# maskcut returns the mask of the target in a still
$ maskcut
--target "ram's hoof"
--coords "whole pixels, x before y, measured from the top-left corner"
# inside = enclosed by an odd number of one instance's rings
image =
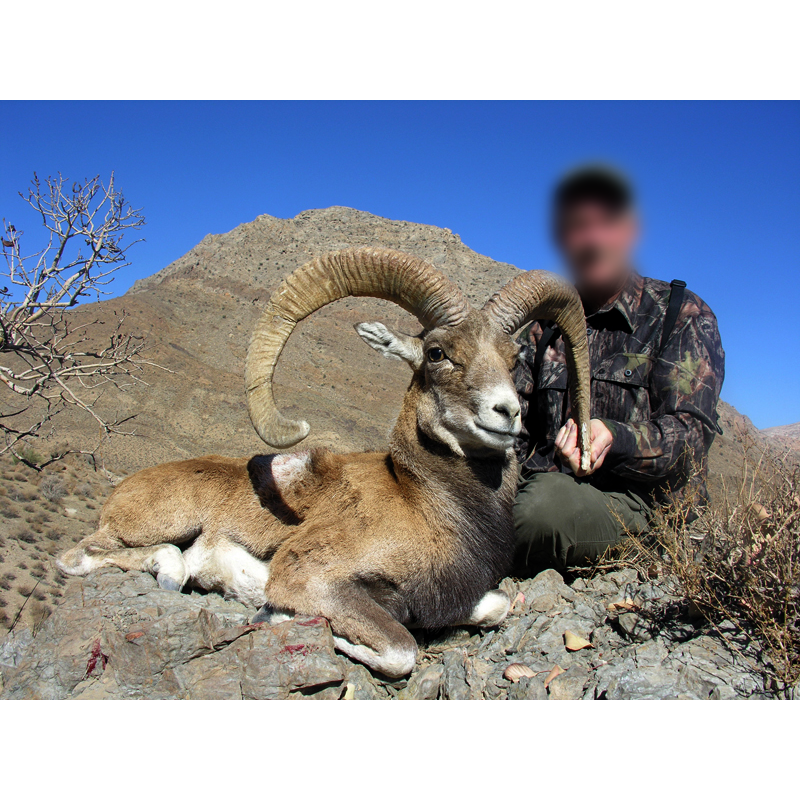
[[[173,578],[167,574],[163,573],[159,573],[157,576],[157,581],[160,588],[170,591],[180,591],[182,586]]]

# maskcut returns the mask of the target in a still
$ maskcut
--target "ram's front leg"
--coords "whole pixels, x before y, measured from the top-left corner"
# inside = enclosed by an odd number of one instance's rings
[[[468,618],[457,624],[466,625],[473,625],[483,627],[493,627],[504,620],[510,610],[510,600],[504,591],[493,590],[486,593],[476,605]]]
[[[417,642],[407,629],[369,594],[364,587],[346,577],[346,570],[341,570],[339,577],[325,576],[313,556],[303,553],[304,548],[285,544],[276,554],[271,563],[271,573],[267,588],[267,597],[275,609],[290,609],[297,613],[323,616],[329,620],[334,637],[335,647],[343,653],[392,679],[399,679],[412,671],[416,662]],[[272,609],[264,609],[263,618],[260,611],[256,619],[271,619]]]
[[[409,631],[361,587],[352,584],[334,588],[324,614],[329,619],[334,635],[335,646],[340,651],[393,679],[399,679],[409,674],[415,666],[418,648],[416,641]]]

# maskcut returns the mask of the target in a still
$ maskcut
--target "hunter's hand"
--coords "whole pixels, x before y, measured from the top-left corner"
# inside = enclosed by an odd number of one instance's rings
[[[580,468],[580,451],[578,445],[578,425],[571,419],[560,430],[555,441],[555,452],[564,465],[568,465],[574,474],[579,477],[590,475],[601,467],[613,441],[612,434],[602,421],[598,419],[591,419],[590,424],[590,432],[591,450],[590,467],[586,472]]]

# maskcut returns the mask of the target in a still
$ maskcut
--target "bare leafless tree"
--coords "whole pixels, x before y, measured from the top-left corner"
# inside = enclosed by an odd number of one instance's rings
[[[31,457],[27,441],[54,432],[53,419],[67,408],[75,408],[95,419],[100,436],[98,442],[110,434],[134,435],[124,427],[131,417],[109,419],[97,410],[97,401],[107,388],[123,389],[141,380],[142,367],[150,362],[141,358],[145,339],[125,331],[125,312],[117,314],[107,333],[99,327],[107,323],[74,309],[85,298],[99,299],[117,271],[129,265],[128,249],[140,240],[130,236],[145,224],[141,211],[130,206],[115,185],[113,172],[106,185],[97,177],[71,186],[60,174],[43,182],[35,175],[27,194],[19,193],[40,219],[45,235],[37,252],[24,253],[22,232],[4,218],[1,246],[5,264],[0,275],[0,395],[0,454],[9,452],[37,470],[71,452],[95,453],[96,449],[63,448],[40,460]]]

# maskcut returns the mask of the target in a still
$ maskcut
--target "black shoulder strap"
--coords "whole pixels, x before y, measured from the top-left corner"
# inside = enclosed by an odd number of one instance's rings
[[[556,330],[552,323],[548,323],[544,328],[536,348],[536,352],[534,357],[533,370],[533,376],[534,385],[538,385],[538,377],[546,350],[550,344],[554,337]]]
[[[682,307],[686,285],[684,281],[676,279],[671,282],[671,290],[666,313],[662,330],[662,334],[659,349],[659,355],[664,349],[668,340],[672,333],[681,308]]]

